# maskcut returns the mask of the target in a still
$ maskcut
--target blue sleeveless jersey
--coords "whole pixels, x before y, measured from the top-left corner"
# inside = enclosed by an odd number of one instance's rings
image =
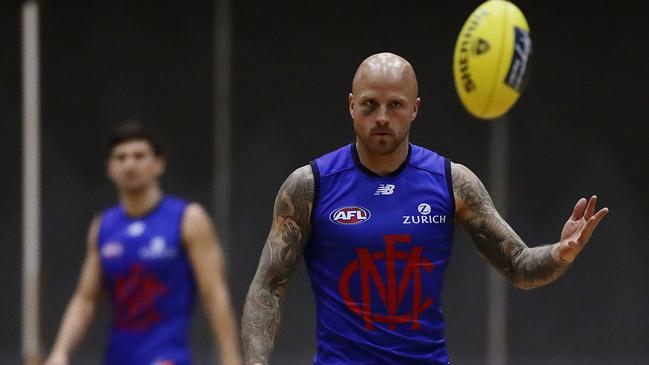
[[[450,256],[454,225],[454,204],[449,161],[433,152],[411,144],[407,159],[398,170],[386,177],[378,176],[360,164],[354,143],[317,159],[311,165],[316,181],[311,236],[304,254],[317,304],[317,351],[313,364],[363,364],[449,364],[443,335],[444,325],[441,309],[441,298],[443,275]]]
[[[176,198],[164,197],[152,211],[143,216],[134,218],[127,216],[120,204],[109,209],[102,214],[98,238],[104,289],[108,292],[113,312],[113,321],[110,329],[108,345],[104,365],[181,365],[191,364],[188,335],[190,315],[195,289],[191,266],[183,246],[181,236],[181,223],[187,202]]]

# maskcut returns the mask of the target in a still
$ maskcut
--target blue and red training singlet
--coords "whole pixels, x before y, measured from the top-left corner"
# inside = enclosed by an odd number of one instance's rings
[[[104,365],[190,365],[191,361],[189,346],[188,329],[195,288],[191,267],[182,243],[181,232],[182,219],[187,203],[182,200],[165,196],[152,211],[143,216],[134,218],[128,216],[119,204],[103,212],[98,237],[98,241],[104,289],[108,292],[113,312],[113,322],[110,329],[108,346]]]
[[[449,161],[433,152],[411,144],[407,159],[398,170],[388,176],[377,176],[360,164],[355,145],[351,144],[317,159],[311,163],[315,179],[315,192],[311,237],[304,254],[317,304],[317,351],[313,364],[323,365],[422,364],[448,364],[448,356],[443,335],[444,325],[441,309],[441,298],[443,275],[450,256],[454,226],[454,203]]]

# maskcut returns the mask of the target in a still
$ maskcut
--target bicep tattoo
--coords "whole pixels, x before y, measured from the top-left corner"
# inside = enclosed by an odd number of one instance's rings
[[[457,216],[468,233],[482,256],[488,261],[513,284],[522,288],[531,288],[547,284],[561,275],[565,267],[555,262],[551,255],[551,245],[528,248],[523,241],[498,213],[486,189],[479,179],[467,168],[458,164],[453,164],[452,168],[453,186],[454,193],[461,202],[461,207]]]
[[[310,234],[310,218],[314,192],[314,183],[313,176],[310,166],[306,166],[297,170],[285,181],[277,195],[274,208],[273,223],[262,256],[262,264],[268,273],[266,280],[271,287],[277,290],[283,289],[289,276],[297,265],[300,256]]]

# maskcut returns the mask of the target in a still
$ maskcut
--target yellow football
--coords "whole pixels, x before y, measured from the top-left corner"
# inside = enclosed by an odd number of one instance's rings
[[[456,89],[462,103],[471,114],[482,119],[492,119],[502,116],[512,107],[519,97],[525,85],[529,71],[532,43],[527,22],[523,14],[513,3],[503,0],[489,0],[478,7],[465,22],[457,40],[454,53],[453,68]]]

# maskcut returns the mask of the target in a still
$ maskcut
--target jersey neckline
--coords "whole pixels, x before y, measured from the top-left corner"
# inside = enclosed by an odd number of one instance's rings
[[[356,166],[361,172],[370,177],[375,178],[389,178],[396,177],[403,172],[408,165],[410,161],[412,150],[412,144],[408,142],[408,153],[404,161],[397,169],[386,175],[379,175],[375,173],[362,164],[356,147],[356,143],[351,143],[350,146],[353,161]]]
[[[142,214],[135,216],[129,215],[124,208],[123,204],[119,204],[120,209],[123,215],[127,218],[131,220],[142,220],[147,218],[152,215],[157,211],[158,211],[163,202],[166,200],[167,196],[163,193],[164,194],[161,194],[160,198],[152,208]]]

